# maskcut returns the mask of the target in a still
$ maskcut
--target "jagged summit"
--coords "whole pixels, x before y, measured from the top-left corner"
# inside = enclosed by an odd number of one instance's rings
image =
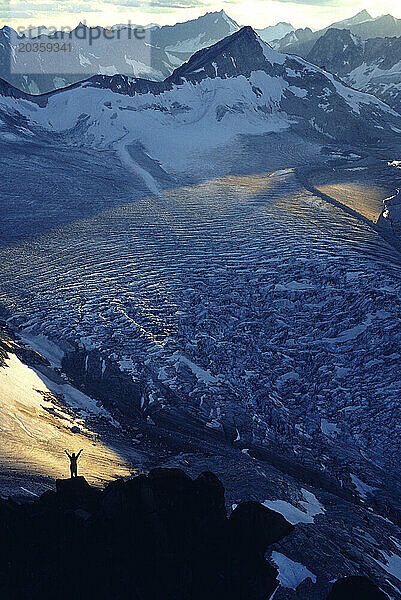
[[[365,9],[363,9],[354,17],[355,21],[357,19],[369,20],[373,18],[372,17],[369,12]]]
[[[308,61],[319,66],[323,66],[332,73],[340,74],[345,64],[351,70],[356,67],[362,62],[364,49],[362,43],[348,29],[338,29],[334,28],[328,30],[322,37],[318,39],[308,56]]]
[[[269,43],[275,40],[281,39],[287,35],[295,30],[295,29],[290,23],[281,21],[275,25],[271,25],[266,27],[262,29],[256,29],[257,32],[264,41]]]
[[[397,67],[401,51],[401,37],[380,37],[364,40],[345,29],[329,29],[322,37],[318,39],[306,58],[310,62],[319,66],[323,66],[331,72],[342,78],[346,83],[359,90],[373,94],[387,103],[397,112],[401,112],[401,76]]]
[[[345,20],[351,23],[355,23],[353,24],[364,22],[370,20],[372,20],[372,17],[369,12],[365,9],[363,9],[355,15],[349,19]]]
[[[197,79],[201,79],[205,76],[214,77],[218,76],[223,77],[242,74],[248,74],[253,70],[257,70],[265,60],[263,52],[263,46],[267,47],[253,29],[249,26],[245,26],[223,40],[206,49],[199,51],[192,56],[187,63],[176,69],[170,79],[176,82],[180,78],[191,76],[191,80],[195,74]]]
[[[227,14],[224,9],[219,10],[221,11],[217,11],[217,15],[218,14],[232,22],[234,22],[234,20],[230,17]],[[214,14],[212,13],[206,13],[209,14]]]
[[[15,33],[15,30],[12,28],[6,25],[4,25],[4,26],[0,28],[0,31],[5,34],[5,33],[9,34],[11,33]]]
[[[192,53],[201,48],[206,47],[224,38],[239,29],[238,24],[223,11],[207,13],[195,19],[173,25],[166,25],[152,32],[152,45],[170,52],[185,53]]]
[[[364,9],[348,19],[344,19],[340,21],[334,23],[316,33],[323,34],[327,29],[332,28],[347,28],[360,25],[360,24],[368,22],[373,20],[373,19],[366,9]]]
[[[249,77],[252,72],[260,70],[264,71],[271,69],[272,64],[282,64],[285,59],[285,55],[275,51],[265,42],[259,36],[250,26],[246,26],[207,48],[200,50],[191,56],[188,61],[174,71],[172,75],[163,82],[153,82],[140,79],[134,79],[119,75],[111,77],[105,76],[94,76],[87,82],[98,87],[110,87],[115,91],[128,94],[148,92],[159,93],[173,85],[179,85],[186,81],[199,82],[208,77],[212,79],[218,77],[222,78],[235,77],[241,75]]]

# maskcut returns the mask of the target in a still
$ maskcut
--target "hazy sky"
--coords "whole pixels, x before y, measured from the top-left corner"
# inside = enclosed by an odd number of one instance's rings
[[[401,19],[401,4],[388,0],[269,0],[227,0],[217,3],[210,0],[199,2],[192,0],[155,0],[151,2],[136,0],[0,0],[0,25],[8,24],[12,26],[48,25],[58,28],[63,25],[74,26],[81,20],[92,26],[99,24],[105,26],[129,21],[143,24],[151,22],[162,24],[170,24],[195,18],[206,12],[224,10],[241,25],[250,25],[259,28],[281,21],[291,22],[295,27],[309,26],[313,28],[319,28],[351,16],[365,7],[374,16],[390,13]]]

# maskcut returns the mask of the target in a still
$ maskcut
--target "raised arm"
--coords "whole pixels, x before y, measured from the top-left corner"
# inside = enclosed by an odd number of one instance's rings
[[[83,450],[84,449],[80,449],[80,450],[77,455],[77,459],[78,459]]]
[[[71,456],[67,450],[65,450],[65,452],[71,461],[72,456],[71,458]]]

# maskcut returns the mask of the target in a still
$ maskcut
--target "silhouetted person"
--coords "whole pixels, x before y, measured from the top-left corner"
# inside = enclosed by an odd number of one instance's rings
[[[77,477],[77,462],[80,455],[83,450],[82,448],[77,454],[73,453],[70,455],[68,451],[66,449],[65,451],[70,461],[70,468],[71,478]]]

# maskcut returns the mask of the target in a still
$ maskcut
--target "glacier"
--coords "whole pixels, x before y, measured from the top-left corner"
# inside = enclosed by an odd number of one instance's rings
[[[150,465],[183,466],[194,473],[206,468],[222,476],[231,505],[251,496],[272,506],[295,510],[299,521],[289,549],[284,543],[276,551],[302,567],[306,552],[313,577],[298,582],[299,597],[311,599],[311,586],[326,586],[336,577],[362,569],[386,585],[388,574],[376,548],[383,548],[389,558],[398,551],[394,540],[400,539],[400,376],[397,367],[401,356],[399,322],[401,264],[396,233],[380,235],[380,203],[386,198],[385,188],[395,186],[399,170],[387,165],[400,156],[396,114],[384,103],[350,88],[300,59],[276,53],[247,29],[197,54],[163,83],[119,77],[97,77],[63,91],[34,98],[3,85],[0,101],[0,160],[2,180],[0,267],[1,317],[25,345],[38,349],[65,378],[55,387],[43,366],[35,372],[51,395],[62,393],[60,386],[69,385],[71,410],[77,411],[77,393],[85,394],[89,416],[78,427],[98,434],[102,443],[117,453],[118,468],[146,468]],[[291,588],[277,591],[275,598],[294,598]],[[316,544],[328,557],[323,566],[314,550]],[[100,408],[105,411],[101,431],[95,428]],[[378,151],[377,142],[383,135],[389,146]],[[374,185],[377,172],[383,172],[383,183]],[[244,50],[250,42],[256,54]],[[305,186],[305,166],[311,185]],[[349,129],[347,144],[340,143]]]

